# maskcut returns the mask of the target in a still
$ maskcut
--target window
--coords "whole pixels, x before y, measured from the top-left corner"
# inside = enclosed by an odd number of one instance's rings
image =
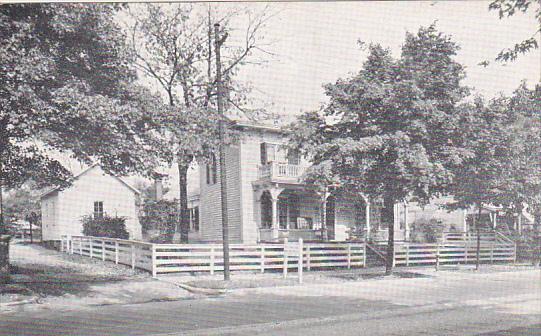
[[[276,160],[276,147],[278,147],[274,144],[266,143],[261,143],[260,145],[261,165],[265,165]]]
[[[103,202],[101,201],[98,201],[94,202],[94,218],[103,218],[104,213],[103,206]]]
[[[212,154],[209,163],[207,163],[206,168],[206,180],[207,184],[216,184],[217,180],[217,162],[216,158],[214,154]]]
[[[199,207],[197,206],[191,209],[190,210],[190,223],[191,229],[195,231],[199,231]]]
[[[288,164],[295,165],[299,165],[300,163],[300,154],[298,150],[292,149],[288,149],[287,156],[287,158]]]

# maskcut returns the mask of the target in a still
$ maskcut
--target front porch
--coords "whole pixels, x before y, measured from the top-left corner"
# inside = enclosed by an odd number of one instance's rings
[[[299,184],[268,183],[254,185],[255,199],[254,211],[258,228],[258,242],[277,242],[285,240],[296,241],[301,238],[305,241],[342,241],[386,240],[389,223],[393,223],[395,230],[395,240],[403,241],[408,239],[407,207],[405,203],[395,205],[389,209],[385,208],[381,202],[370,202],[365,196],[341,193],[321,192],[311,186]]]

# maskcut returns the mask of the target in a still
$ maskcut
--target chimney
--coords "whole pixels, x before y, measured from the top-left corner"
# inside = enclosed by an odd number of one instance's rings
[[[162,176],[156,176],[154,179],[155,198],[156,201],[160,201],[162,199],[163,195],[163,189]]]

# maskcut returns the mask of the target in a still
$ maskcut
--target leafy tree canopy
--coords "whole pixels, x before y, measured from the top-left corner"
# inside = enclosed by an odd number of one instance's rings
[[[10,188],[18,186],[30,178],[41,184],[59,184],[66,181],[70,175],[69,171],[54,157],[49,154],[51,149],[69,153],[77,159],[88,162],[98,160],[107,169],[123,173],[129,170],[145,170],[141,163],[149,161],[139,154],[146,152],[137,128],[145,129],[142,108],[149,106],[148,101],[151,97],[144,90],[127,85],[135,78],[135,73],[129,67],[130,60],[124,48],[125,36],[112,19],[118,6],[98,4],[16,4],[0,6],[0,125],[0,134],[1,181],[4,186]]]
[[[432,25],[421,29],[416,34],[408,33],[399,59],[393,58],[389,50],[377,45],[370,45],[368,58],[357,75],[324,86],[331,102],[323,109],[323,116],[315,112],[304,114],[293,128],[292,142],[311,158],[314,164],[307,176],[307,180],[333,181],[342,187],[372,196],[399,200],[414,196],[426,201],[432,196],[446,191],[453,178],[452,167],[460,164],[469,153],[457,139],[460,132],[458,103],[468,94],[468,89],[460,83],[465,75],[463,66],[454,60],[458,45]]]

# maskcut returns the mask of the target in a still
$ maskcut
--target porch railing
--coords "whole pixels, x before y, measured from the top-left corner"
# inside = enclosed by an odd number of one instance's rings
[[[278,178],[295,179],[299,178],[302,174],[302,170],[299,165],[295,165],[284,163],[271,162],[265,165],[259,166],[259,178]]]

